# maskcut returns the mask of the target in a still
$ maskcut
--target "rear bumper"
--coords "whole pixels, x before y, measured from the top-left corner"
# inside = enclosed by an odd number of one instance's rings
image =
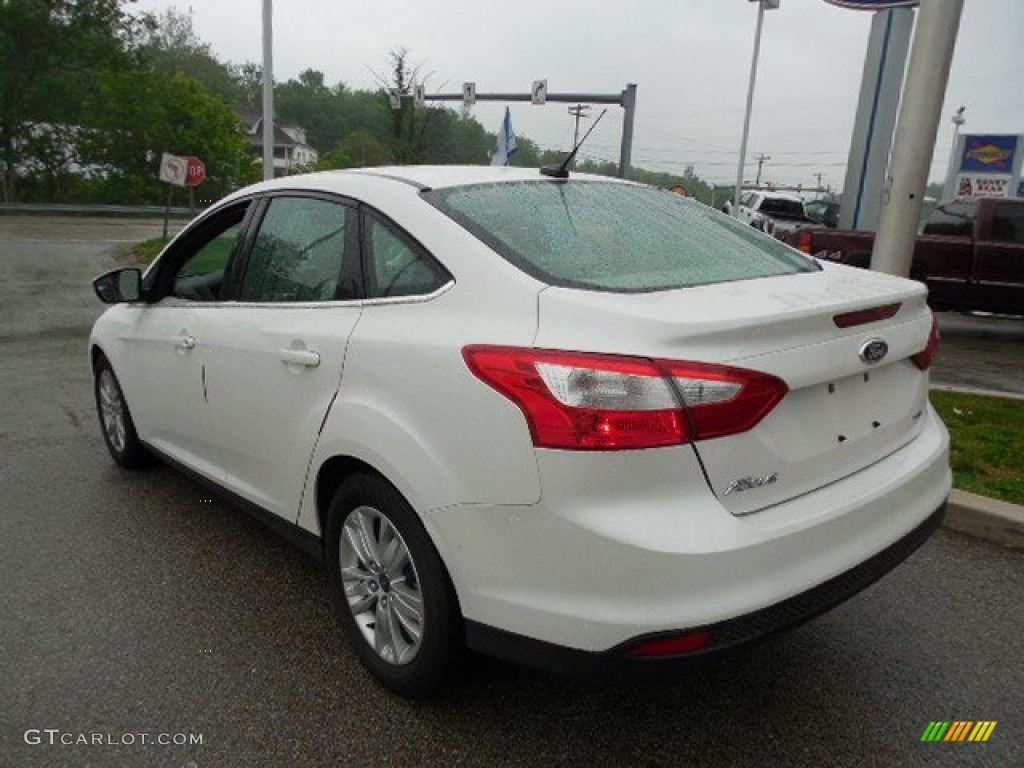
[[[709,626],[683,628],[678,632],[642,635],[603,652],[588,652],[541,641],[471,621],[466,622],[466,643],[472,649],[510,661],[554,672],[587,673],[626,671],[655,667],[660,671],[667,666],[693,664],[758,641],[778,632],[806,622],[840,604],[875,582],[902,562],[921,546],[941,524],[946,508],[944,503],[910,533],[859,565],[809,590],[768,607]],[[660,658],[641,658],[631,655],[630,650],[644,642],[674,635],[710,631],[711,641],[705,648],[683,655]]]
[[[918,437],[893,454],[845,478],[781,504],[744,517],[733,517],[711,493],[689,446],[588,456],[573,452],[537,452],[544,494],[535,505],[456,505],[430,511],[423,519],[450,573],[473,646],[503,648],[513,636],[589,654],[615,653],[639,638],[709,626],[722,627],[718,644],[733,645],[793,622],[772,623],[762,631],[750,631],[745,618],[730,641],[731,623],[781,605],[857,569],[927,525],[949,495],[948,434],[930,407]],[[836,603],[827,599],[807,608],[801,599],[798,622]],[[859,577],[849,594],[873,580]],[[905,557],[913,547],[892,550]]]

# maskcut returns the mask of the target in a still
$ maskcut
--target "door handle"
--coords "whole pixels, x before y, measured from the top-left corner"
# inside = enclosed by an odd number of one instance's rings
[[[280,349],[280,357],[283,363],[287,365],[297,365],[309,367],[317,367],[320,363],[320,356],[318,352],[310,350],[298,349],[286,349]]]
[[[189,350],[193,349],[196,345],[196,340],[194,336],[186,335],[187,336],[180,337],[177,342],[177,346],[182,349]]]

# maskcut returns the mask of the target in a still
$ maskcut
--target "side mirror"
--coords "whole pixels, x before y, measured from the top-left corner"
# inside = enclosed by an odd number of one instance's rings
[[[127,303],[140,301],[142,297],[142,274],[140,269],[133,267],[119,268],[100,275],[93,280],[94,291],[101,301],[108,304]]]

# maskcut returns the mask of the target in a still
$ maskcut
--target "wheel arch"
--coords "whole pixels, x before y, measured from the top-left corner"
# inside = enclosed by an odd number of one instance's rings
[[[448,583],[452,590],[458,614],[462,616],[460,592],[443,541],[437,534],[429,519],[390,477],[371,463],[352,455],[341,454],[331,456],[320,464],[316,476],[314,486],[314,503],[321,545],[326,560],[328,514],[334,497],[339,487],[349,478],[359,474],[369,474],[377,476],[394,488],[408,503],[438,555]]]

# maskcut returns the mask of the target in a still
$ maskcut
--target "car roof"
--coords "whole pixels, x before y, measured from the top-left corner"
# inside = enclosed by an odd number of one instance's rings
[[[252,185],[235,193],[232,197],[283,189],[334,192],[344,194],[355,187],[390,187],[394,189],[396,185],[405,185],[420,190],[448,188],[479,184],[524,181],[556,181],[534,168],[458,165],[435,166],[423,165],[419,166],[391,166],[325,171],[284,177]],[[572,172],[571,179],[629,184],[623,179]]]
[[[800,196],[794,193],[766,190],[757,190],[766,198],[771,198],[803,203],[804,199]]]

